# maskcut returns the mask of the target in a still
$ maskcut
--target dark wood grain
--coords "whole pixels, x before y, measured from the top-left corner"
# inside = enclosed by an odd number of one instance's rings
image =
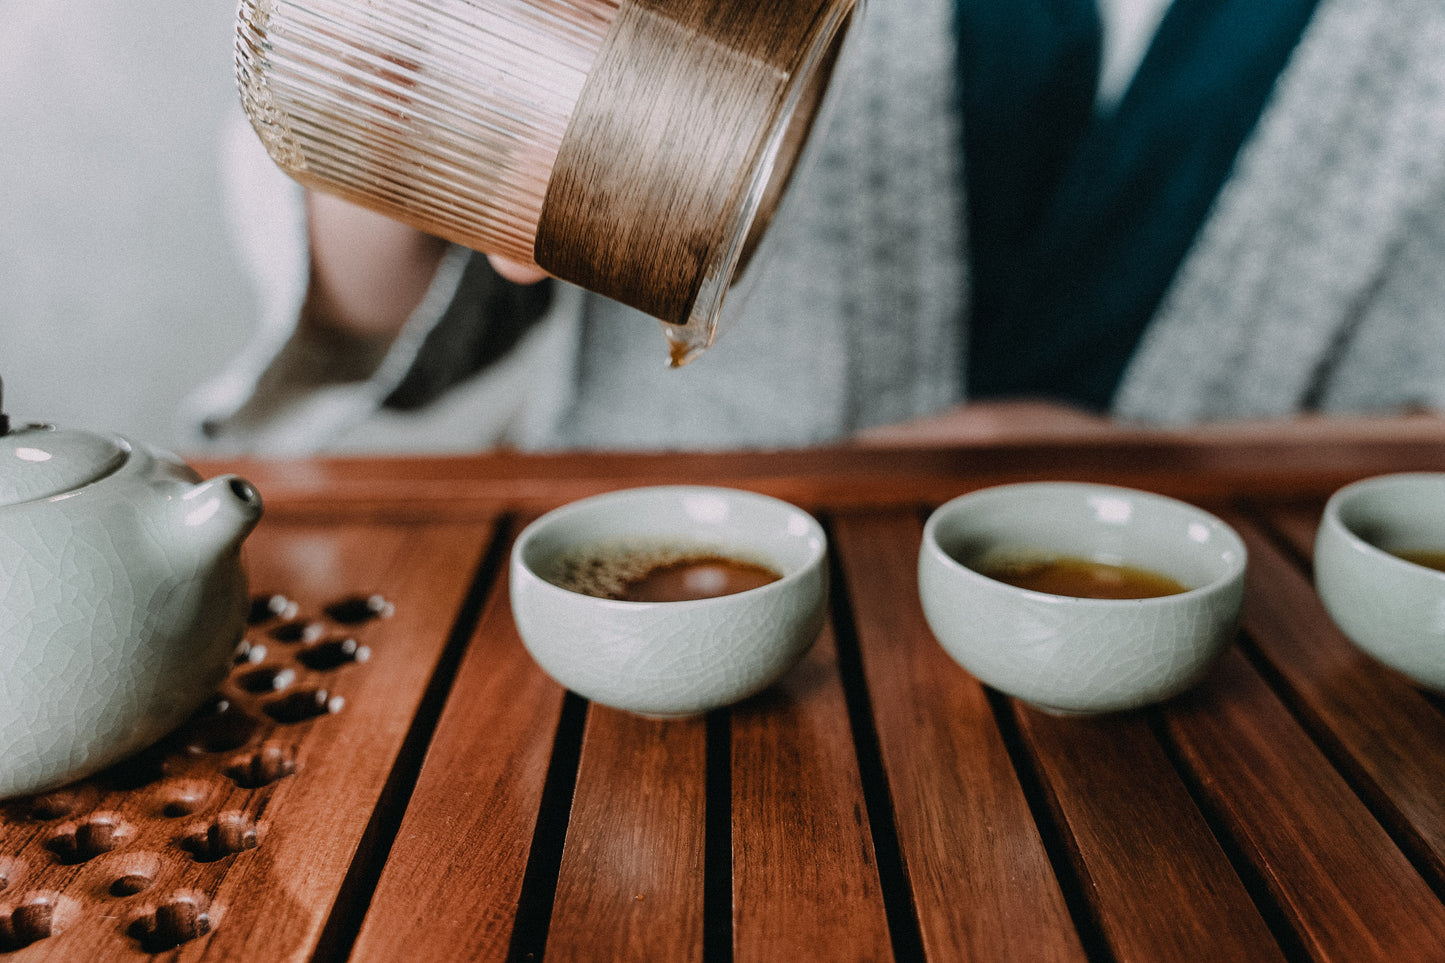
[[[1096,718],[1050,716],[1016,703],[1016,715],[1063,831],[1090,905],[1115,961],[1280,960],[1284,959],[1270,931],[1142,713]]]
[[[1311,959],[1352,961],[1445,959],[1445,907],[1384,829],[1237,648],[1232,649],[1204,685],[1172,706],[1166,724],[1221,829],[1234,844],[1293,936]]]
[[[1445,960],[1445,720],[1440,703],[1354,649],[1330,622],[1309,581],[1309,544],[1323,498],[1350,477],[1445,463],[1445,441],[1414,438],[1287,441],[1113,435],[1097,442],[880,451],[828,450],[697,455],[495,455],[450,459],[349,459],[232,463],[263,488],[269,515],[246,548],[256,591],[288,594],[322,636],[307,641],[279,616],[249,633],[265,654],[238,667],[222,693],[241,715],[203,714],[160,751],[55,794],[0,804],[0,957],[6,960],[138,959],[319,960],[690,959],[1168,960],[1172,959]],[[986,689],[950,659],[929,632],[917,597],[916,564],[924,511],[965,489],[1034,477],[1099,479],[1225,505],[1251,556],[1240,642],[1196,689],[1154,710],[1099,720],[1045,716]],[[656,722],[589,705],[545,676],[523,649],[510,613],[496,513],[542,509],[585,493],[666,480],[731,485],[781,495],[824,516],[835,566],[830,626],[806,660],[767,693],[705,719]],[[347,627],[326,612],[338,597],[382,593],[395,613]],[[322,690],[345,701],[317,717],[267,715],[293,693]],[[369,651],[368,661],[313,659],[316,649],[345,633]]]
[[[1343,770],[1367,797],[1391,830],[1426,865],[1437,886],[1445,887],[1445,797],[1437,788],[1445,784],[1445,715],[1406,679],[1354,647],[1335,626],[1306,576],[1250,523],[1235,518],[1251,555],[1244,618],[1245,629],[1279,681],[1278,685]]]
[[[396,833],[351,958],[382,961],[409,960],[503,959],[507,956],[564,691],[537,668],[523,648],[513,623],[503,574],[494,588],[458,671],[451,698],[439,720],[403,820]]]
[[[982,686],[947,657],[927,628],[914,585],[921,524],[915,514],[897,512],[835,517],[835,548],[841,558],[901,848],[924,947],[930,958],[944,960],[1079,960],[1085,956],[1047,852]]]
[[[706,784],[706,728],[703,719],[650,720],[594,704],[589,714],[546,950],[548,960],[702,960]]]
[[[501,452],[481,457],[336,457],[305,460],[196,460],[202,471],[236,470],[261,487],[271,512],[351,519],[366,515],[431,519],[486,516],[502,508],[538,510],[598,492],[659,481],[731,485],[765,492],[807,507],[888,507],[907,501],[938,502],[983,485],[1044,479],[1109,482],[1187,498],[1324,496],[1347,482],[1386,471],[1439,469],[1445,465],[1445,431],[1433,435],[1317,437],[1310,435],[1236,438],[1121,430],[1102,436],[1020,443],[1001,441],[960,446],[899,449],[844,447],[773,451],[646,453],[585,452],[537,455]]]
[[[308,959],[317,946],[379,801],[491,530],[490,526],[290,526],[266,520],[251,537],[245,551],[253,587],[260,593],[282,592],[297,604],[297,617],[324,629],[319,643],[346,633],[365,646],[371,658],[317,671],[298,659],[309,643],[287,641],[279,620],[253,627],[247,637],[265,658],[237,667],[223,691],[229,709],[204,713],[154,749],[107,773],[39,799],[8,802],[0,828],[8,885],[0,889],[0,918],[13,924],[15,910],[48,893],[59,909],[57,933],[4,958],[69,961],[143,958],[160,949],[179,959]],[[325,616],[326,605],[353,594],[384,593],[395,614],[363,625],[340,626]],[[334,710],[304,721],[275,722],[265,713],[278,699],[324,690]],[[275,689],[253,692],[240,681],[253,671],[281,670]],[[89,835],[90,850],[54,845]],[[95,825],[114,827],[113,840],[96,841]],[[269,752],[279,765],[250,765],[253,758]]]
[[[770,690],[733,710],[731,744],[732,850],[734,926],[733,950],[736,961],[800,960],[816,954],[825,946],[830,961],[886,961],[892,954],[877,865],[831,629],[827,629],[802,663]]]

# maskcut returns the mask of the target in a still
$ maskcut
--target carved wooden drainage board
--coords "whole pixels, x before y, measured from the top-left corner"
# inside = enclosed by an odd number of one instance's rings
[[[281,958],[310,955],[327,940],[326,925],[393,768],[408,766],[402,749],[492,534],[489,525],[430,526],[380,523],[320,527],[266,521],[245,549],[254,595],[248,631],[228,680],[212,701],[163,743],[93,778],[42,795],[0,803],[0,959],[123,959],[184,948],[184,956]],[[264,890],[271,894],[262,906],[247,895]]]

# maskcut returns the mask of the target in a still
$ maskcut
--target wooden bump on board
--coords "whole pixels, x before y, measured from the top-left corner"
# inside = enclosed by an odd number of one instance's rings
[[[154,884],[163,868],[162,861],[155,853],[126,853],[105,867],[108,881],[104,888],[104,895],[119,899],[127,899],[148,891]]]
[[[8,908],[0,906],[0,952],[15,952],[54,935],[61,930],[65,914],[59,894],[48,892],[26,893]]]
[[[234,751],[248,744],[260,730],[262,723],[238,704],[228,699],[222,699],[209,704],[207,708],[193,717],[181,733],[184,746],[192,753],[218,753]]]
[[[202,894],[184,891],[172,894],[141,913],[128,927],[128,932],[140,945],[145,952],[153,953],[165,952],[212,932],[215,925],[215,914],[210,902]]]
[[[241,674],[236,680],[238,686],[248,692],[259,694],[273,693],[287,689],[296,682],[296,673],[294,669],[286,666],[264,666]]]
[[[325,613],[332,620],[345,625],[352,625],[364,623],[373,619],[390,617],[394,611],[394,606],[382,594],[375,594],[349,596],[331,603],[325,607]]]
[[[47,848],[63,863],[68,865],[83,863],[119,848],[135,835],[135,829],[115,812],[93,813],[82,821],[61,827],[47,842]]]
[[[253,625],[262,624],[276,619],[291,620],[295,618],[299,610],[299,604],[281,594],[271,594],[257,595],[252,599],[248,615],[248,622]]]
[[[241,788],[258,788],[275,782],[295,772],[297,768],[293,750],[288,747],[273,743],[267,743],[251,753],[235,760],[225,769],[225,775]]]
[[[313,642],[325,635],[325,625],[320,621],[308,619],[295,619],[272,627],[269,631],[269,635],[275,640],[286,643],[301,644]]]
[[[344,706],[344,697],[337,695],[333,695],[325,688],[315,688],[292,693],[266,703],[262,709],[268,716],[277,722],[284,724],[295,724],[322,716],[339,712]]]
[[[369,647],[361,645],[353,638],[343,638],[324,641],[307,647],[297,653],[297,660],[306,667],[315,671],[329,671],[351,663],[362,663],[368,661],[371,653]]]
[[[853,0],[777,0],[768,4],[741,4],[731,0],[624,0],[602,43],[565,134],[549,180],[537,232],[534,260],[549,272],[675,325],[684,325],[730,250],[754,232],[744,216],[762,171],[788,180],[821,96],[798,96],[798,85],[826,84],[835,58],[819,49],[836,51],[855,9]],[[780,128],[794,126],[789,104],[807,113],[796,137],[779,136]],[[772,211],[758,209],[754,219],[767,220]],[[769,183],[761,192],[764,198],[778,194]]]
[[[260,840],[259,829],[253,817],[247,813],[233,810],[220,813],[208,823],[195,827],[180,840],[180,845],[198,862],[212,862],[256,848]]]
[[[163,786],[157,792],[157,810],[162,818],[171,819],[192,815],[205,807],[212,794],[212,788],[208,783],[198,780],[182,781]]]

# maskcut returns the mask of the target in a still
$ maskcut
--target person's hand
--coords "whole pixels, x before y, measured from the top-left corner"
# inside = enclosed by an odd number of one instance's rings
[[[549,276],[546,271],[534,264],[524,264],[505,258],[494,255],[488,255],[488,259],[496,273],[508,281],[519,284],[530,284],[538,282]]]
[[[399,332],[424,295],[445,252],[445,241],[332,195],[308,191],[306,199],[311,260],[310,285],[302,321],[306,325],[360,338],[390,342]]]
[[[310,285],[302,320],[304,325],[372,342],[390,344],[425,295],[448,245],[444,240],[332,195],[309,191],[306,199],[311,257]],[[498,274],[515,283],[535,283],[548,275],[540,268],[493,256],[490,260]]]

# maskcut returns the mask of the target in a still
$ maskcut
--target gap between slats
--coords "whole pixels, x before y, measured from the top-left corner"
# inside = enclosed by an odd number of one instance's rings
[[[830,551],[830,602],[839,669],[854,743],[888,926],[895,959],[900,961],[923,960],[923,941],[909,886],[876,729],[874,725],[851,601],[836,551]],[[822,520],[831,545],[836,544],[831,520],[825,516]]]
[[[565,694],[539,808],[539,814],[521,888],[508,958],[514,961],[534,961],[544,959],[558,887],[582,753],[590,702],[570,691]],[[703,892],[703,960],[714,963],[732,960],[732,929],[730,712],[721,708],[706,717],[705,844]]]
[[[538,817],[520,891],[508,956],[508,960],[531,961],[543,959],[549,930],[581,755],[589,702],[569,691],[565,694],[554,740],[552,755],[542,791]]]
[[[993,717],[1013,765],[1036,826],[1084,950],[1091,960],[1110,963],[1115,959],[1077,869],[1078,863],[1068,830],[1055,817],[1047,795],[1048,791],[1037,761],[1027,747],[1011,708],[1012,700],[995,690],[985,687]]]
[[[830,602],[844,693],[855,745],[893,950],[896,960],[923,960],[922,942],[904,870],[880,754],[873,726],[848,596],[834,558]],[[544,959],[581,755],[589,702],[568,692],[558,726],[533,843],[523,881],[508,959],[521,961]],[[727,963],[733,959],[733,908],[731,780],[731,713],[723,708],[707,717],[705,849],[703,891],[703,959],[712,963]]]
[[[342,885],[331,913],[321,933],[313,959],[314,963],[345,960],[350,954],[395,837],[400,826],[442,710],[451,689],[467,645],[504,564],[513,519],[499,515],[479,561],[411,725]]]
[[[726,708],[710,713],[706,721],[706,750],[703,909],[703,960],[707,963],[728,963],[733,957],[731,805],[732,792],[731,765],[731,714]]]
[[[1149,710],[1150,726],[1169,760],[1253,902],[1287,960],[1303,963],[1311,958],[1287,917],[1270,894],[1268,886],[1218,811],[1211,805],[1197,776],[1184,758],[1176,742],[1169,734],[1161,710]]]
[[[1335,733],[1322,713],[1329,711],[1349,711],[1315,704],[1324,694],[1310,695],[1270,653],[1265,645],[1243,632],[1238,648],[1279,697],[1294,718],[1439,897],[1445,902],[1445,854],[1423,837],[1360,758],[1361,749],[1351,747],[1348,736]],[[1312,559],[1299,531],[1286,530],[1275,523],[1266,510],[1250,504],[1235,505],[1233,521],[1246,536],[1257,542],[1256,557],[1271,550],[1277,557],[1257,560],[1279,568],[1281,562],[1287,563],[1313,590]],[[1411,686],[1407,695],[1412,692],[1437,713],[1445,711],[1440,698]],[[1361,654],[1361,669],[1375,675],[1389,673]]]

